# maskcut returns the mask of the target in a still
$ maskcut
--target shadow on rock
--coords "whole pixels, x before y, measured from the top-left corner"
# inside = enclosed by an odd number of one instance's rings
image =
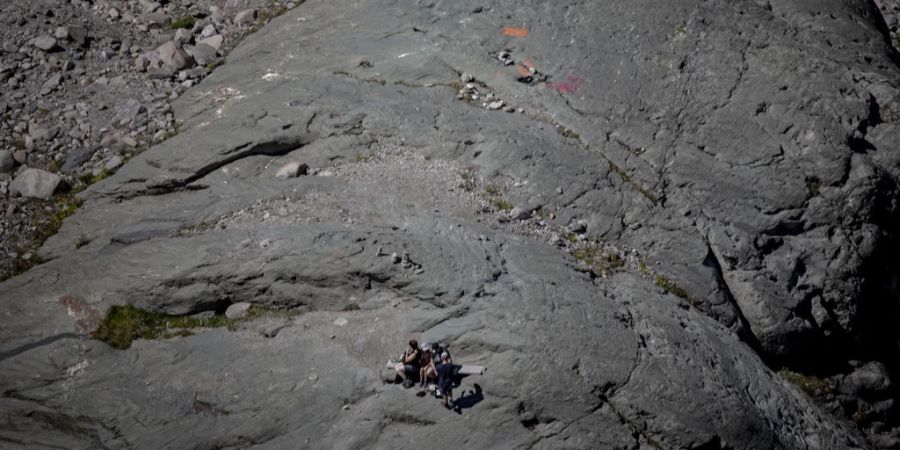
[[[474,390],[469,391],[458,398],[454,402],[456,412],[461,414],[463,409],[471,408],[478,403],[484,400],[484,397],[482,389],[480,385],[476,383],[474,386]]]

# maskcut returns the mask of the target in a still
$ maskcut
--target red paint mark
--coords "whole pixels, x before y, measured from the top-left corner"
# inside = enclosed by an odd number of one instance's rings
[[[97,330],[102,320],[98,311],[92,307],[83,299],[70,295],[64,295],[57,300],[58,303],[66,307],[68,315],[75,320],[75,326],[77,331],[84,334],[90,334]]]
[[[580,87],[583,84],[584,80],[580,77],[571,74],[566,77],[566,81],[558,83],[548,82],[547,85],[551,88],[556,90],[561,93],[567,93],[574,94]]]
[[[529,32],[527,28],[521,27],[512,27],[508,26],[503,28],[503,34],[507,36],[516,37],[524,37],[528,36]]]

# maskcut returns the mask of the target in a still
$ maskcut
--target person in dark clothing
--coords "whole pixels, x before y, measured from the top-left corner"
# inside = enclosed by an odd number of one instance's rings
[[[432,351],[437,364],[440,364],[442,360],[442,355],[446,353],[449,355],[448,346],[438,343],[434,343],[436,344],[432,344]]]
[[[394,366],[399,381],[403,383],[404,387],[408,388],[414,386],[414,379],[419,373],[419,367],[421,354],[416,340],[409,340],[409,348],[403,353],[402,360]]]
[[[454,379],[460,367],[460,366],[452,364],[449,354],[444,353],[441,358],[442,363],[436,367],[438,378],[438,387],[442,395],[444,408],[453,409],[452,390]]]

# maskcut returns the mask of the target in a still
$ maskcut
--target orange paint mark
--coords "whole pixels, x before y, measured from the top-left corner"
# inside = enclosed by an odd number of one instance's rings
[[[512,27],[508,26],[503,28],[503,34],[507,36],[516,37],[524,37],[528,36],[529,32],[527,28],[519,27]]]
[[[519,65],[515,67],[517,72],[520,76],[525,77],[530,76],[531,74],[529,70],[526,66],[522,65]]]

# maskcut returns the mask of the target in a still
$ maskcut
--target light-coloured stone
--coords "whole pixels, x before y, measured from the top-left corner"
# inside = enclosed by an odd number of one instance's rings
[[[308,166],[304,164],[297,161],[290,161],[282,166],[276,173],[276,178],[285,179],[294,178],[300,175],[304,175],[308,173]]]
[[[32,168],[28,168],[18,175],[13,181],[10,186],[11,191],[25,197],[46,199],[51,197],[62,184],[62,180],[58,175],[38,169]]]
[[[115,155],[108,160],[104,167],[108,170],[114,170],[121,166],[123,162],[122,158],[120,156],[116,155]]]
[[[200,34],[201,38],[208,38],[218,34],[218,32],[216,28],[213,24],[207,24],[202,30]]]
[[[243,318],[247,316],[252,305],[246,302],[240,302],[230,305],[226,310],[225,314],[228,319],[234,320]]]
[[[530,217],[530,212],[522,208],[518,207],[514,207],[510,212],[509,215],[512,220],[524,220]]]
[[[190,43],[193,37],[193,36],[190,30],[180,28],[175,31],[173,40],[185,44]]]
[[[217,50],[208,45],[199,42],[196,46],[188,47],[185,51],[192,57],[193,57],[197,64],[203,65],[213,60],[217,55]]]
[[[178,71],[192,67],[194,64],[194,59],[182,49],[177,41],[169,41],[160,46],[157,50],[160,60],[166,67],[174,71]]]
[[[61,40],[65,40],[69,38],[69,31],[68,27],[62,26],[56,28],[55,33],[55,38]]]
[[[201,40],[197,44],[204,44],[209,46],[218,51],[221,47],[224,41],[224,36],[217,34]]]
[[[33,39],[33,45],[37,48],[43,51],[50,51],[56,49],[58,42],[56,38],[49,36],[41,36]]]
[[[248,9],[240,12],[235,16],[234,21],[235,24],[241,26],[248,25],[253,23],[257,16],[257,9]]]

